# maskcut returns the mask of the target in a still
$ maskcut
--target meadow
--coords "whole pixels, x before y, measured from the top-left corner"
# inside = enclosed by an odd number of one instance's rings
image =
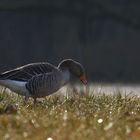
[[[91,94],[92,91],[87,90],[84,92],[73,89],[66,91],[68,92],[65,96],[61,94],[52,95],[40,100],[34,106],[32,98],[26,105],[23,101],[23,97],[17,95],[13,93],[7,93],[7,91],[1,92],[0,97],[0,140],[140,140],[140,97],[137,95],[132,94],[134,93],[122,94],[119,90],[117,93],[111,94],[101,93]]]

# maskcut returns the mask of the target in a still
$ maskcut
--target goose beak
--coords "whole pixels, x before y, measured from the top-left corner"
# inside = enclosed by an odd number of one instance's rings
[[[87,81],[85,75],[84,74],[80,76],[80,78],[81,82],[85,85],[87,85]]]

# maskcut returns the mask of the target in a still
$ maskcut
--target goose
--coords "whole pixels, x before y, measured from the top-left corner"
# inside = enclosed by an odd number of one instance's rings
[[[36,103],[36,99],[39,98],[47,96],[57,91],[62,87],[67,84],[70,80],[70,76],[71,74],[79,78],[82,83],[86,85],[87,83],[86,77],[85,75],[85,71],[82,65],[78,62],[74,60],[70,59],[65,59],[61,61],[58,66],[54,66],[54,65],[47,62],[32,63],[18,67],[14,69],[4,72],[0,74],[0,85],[5,87],[16,93],[20,95],[25,96],[25,102],[27,102],[30,96],[31,97],[34,99],[34,103]]]

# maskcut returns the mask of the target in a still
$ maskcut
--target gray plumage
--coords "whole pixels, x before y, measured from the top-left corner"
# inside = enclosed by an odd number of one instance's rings
[[[40,63],[36,63],[28,64],[6,72],[0,74],[0,85],[2,85],[21,95],[25,96],[27,100],[29,97],[33,97],[35,101],[37,97],[44,97],[53,93],[60,89],[63,86],[69,81],[70,77],[70,73],[74,74],[75,76],[79,77],[84,74],[84,70],[82,65],[79,63],[75,61],[70,59],[66,59],[66,60],[61,61],[58,67],[46,62]]]

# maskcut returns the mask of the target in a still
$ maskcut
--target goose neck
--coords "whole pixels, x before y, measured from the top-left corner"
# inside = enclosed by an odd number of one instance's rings
[[[70,73],[68,69],[66,69],[62,71],[62,79],[63,83],[62,81],[63,85],[64,85],[69,82],[70,78]]]

